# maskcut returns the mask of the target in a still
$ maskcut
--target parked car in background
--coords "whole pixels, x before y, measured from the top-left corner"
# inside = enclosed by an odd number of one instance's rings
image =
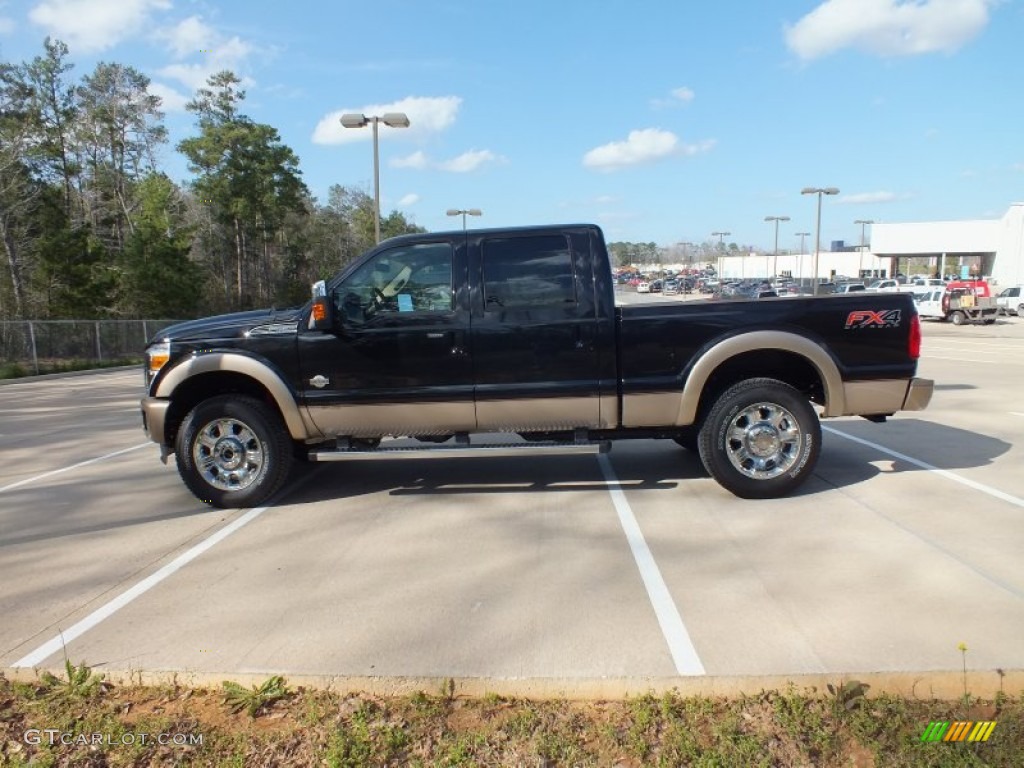
[[[866,286],[866,290],[874,292],[900,292],[901,284],[895,279],[878,279]]]
[[[1000,292],[996,298],[998,310],[1000,314],[1014,314],[1020,317],[1024,317],[1024,287],[1018,286],[1009,287]]]
[[[663,286],[663,280],[653,280],[650,284],[650,292],[653,293],[658,292],[662,292]]]
[[[637,293],[643,293],[647,294],[651,293],[651,287],[650,283],[645,281],[640,281],[636,286]]]
[[[854,283],[844,283],[836,286],[834,292],[837,294],[845,294],[866,291],[867,287],[862,283]]]
[[[680,284],[678,280],[671,279],[673,280],[666,280],[663,285],[662,291],[664,295],[677,295],[680,291]]]

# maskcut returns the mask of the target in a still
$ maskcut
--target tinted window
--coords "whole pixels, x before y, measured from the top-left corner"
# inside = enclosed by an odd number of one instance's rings
[[[568,240],[563,236],[535,236],[485,240],[483,247],[483,279],[487,309],[549,306],[565,306],[576,302],[574,273]]]
[[[352,324],[364,323],[378,313],[427,312],[451,312],[453,305],[452,272],[452,249],[449,243],[426,243],[401,246],[382,252],[361,266],[336,289],[335,302],[345,322]]]

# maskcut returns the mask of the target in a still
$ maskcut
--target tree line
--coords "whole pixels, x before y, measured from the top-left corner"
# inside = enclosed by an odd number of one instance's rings
[[[149,78],[129,65],[99,62],[92,73],[74,81],[67,45],[47,37],[42,54],[24,63],[0,62],[0,232],[3,266],[0,276],[0,319],[182,317],[305,301],[310,282],[327,276],[374,244],[373,198],[361,190],[332,185],[325,203],[315,199],[303,181],[298,158],[272,126],[256,122],[241,111],[245,95],[238,77],[228,70],[214,74],[187,105],[197,131],[174,148],[186,158],[192,178],[183,185],[171,180],[158,166],[159,151],[168,141],[160,98],[148,92]],[[425,231],[394,210],[380,221],[382,237]]]

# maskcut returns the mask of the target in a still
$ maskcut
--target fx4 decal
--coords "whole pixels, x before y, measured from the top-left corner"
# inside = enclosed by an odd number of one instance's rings
[[[859,328],[892,328],[899,327],[901,320],[901,310],[893,309],[880,311],[866,310],[859,310],[850,312],[846,320],[844,329]]]

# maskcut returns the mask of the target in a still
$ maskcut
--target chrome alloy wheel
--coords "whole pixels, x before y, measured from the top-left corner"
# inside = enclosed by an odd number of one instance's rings
[[[249,426],[239,420],[231,418],[220,418],[206,424],[197,432],[192,448],[192,457],[195,466],[208,484],[222,491],[238,491],[247,488],[260,476],[265,460],[264,447]]]
[[[775,478],[791,469],[801,454],[803,439],[797,419],[786,409],[775,403],[757,403],[740,410],[733,418],[726,433],[725,450],[732,465],[745,476],[758,480]]]

